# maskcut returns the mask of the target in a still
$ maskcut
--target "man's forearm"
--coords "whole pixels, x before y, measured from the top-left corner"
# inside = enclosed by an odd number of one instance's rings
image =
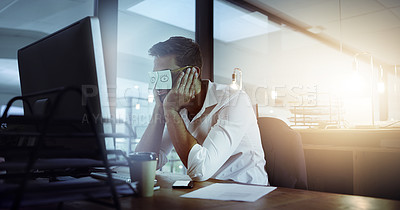
[[[135,151],[140,152],[138,151],[147,152],[155,152],[158,154],[159,152],[165,124],[164,113],[163,115],[162,107],[155,107],[152,118],[142,137],[135,150]]]
[[[185,167],[187,167],[187,165],[189,153],[191,149],[197,142],[195,138],[189,133],[180,115],[177,111],[173,110],[167,110],[169,111],[165,111],[165,116],[167,128],[170,136],[175,149]]]

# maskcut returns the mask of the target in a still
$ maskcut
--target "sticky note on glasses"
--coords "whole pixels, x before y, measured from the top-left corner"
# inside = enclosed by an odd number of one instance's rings
[[[149,78],[150,76],[149,85],[149,89],[171,89],[172,87],[172,78],[171,71],[169,70],[162,70],[164,71],[149,72]]]
[[[156,72],[148,72],[149,76],[149,84],[148,88],[150,89],[154,89],[158,79],[158,73]]]

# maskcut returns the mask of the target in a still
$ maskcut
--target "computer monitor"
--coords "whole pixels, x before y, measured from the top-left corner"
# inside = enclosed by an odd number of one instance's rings
[[[63,87],[75,87],[81,89],[83,94],[87,96],[87,105],[90,106],[97,128],[101,132],[110,132],[110,127],[105,128],[102,119],[106,118],[110,118],[110,112],[108,100],[108,93],[99,20],[95,17],[86,17],[54,33],[49,35],[38,41],[18,50],[18,60],[20,80],[22,96],[30,95],[35,93]],[[72,132],[79,133],[90,132],[89,117],[85,111],[85,101],[82,96],[75,92],[71,91],[66,93],[60,100],[52,117],[54,119],[69,119],[76,122],[71,128],[62,128],[61,132]],[[95,138],[68,138],[64,139],[60,138],[56,139],[47,138],[45,142],[45,147],[50,150],[58,150],[67,151],[66,154],[83,154],[87,156],[99,157],[99,149]],[[27,117],[38,116],[45,116],[51,106],[56,103],[57,93],[48,93],[33,97],[27,99],[28,103],[24,103],[24,115]],[[28,108],[28,104],[32,106],[32,111]],[[53,125],[51,129],[56,130]],[[102,144],[105,145],[103,137]]]

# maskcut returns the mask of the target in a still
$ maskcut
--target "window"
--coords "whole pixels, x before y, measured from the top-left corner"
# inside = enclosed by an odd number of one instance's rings
[[[381,71],[376,65],[372,69],[368,61],[369,55],[362,54],[353,56],[340,52],[339,46],[335,49],[288,27],[269,21],[268,17],[258,12],[251,12],[225,1],[214,0],[214,77],[216,82],[228,84],[232,83],[231,76],[235,68],[241,68],[243,88],[249,95],[254,105],[259,105],[258,114],[262,116],[274,116],[283,119],[290,125],[297,128],[347,128],[374,124],[381,120],[379,110],[383,106],[380,102],[382,96],[377,87],[381,80],[387,80],[389,100],[389,120],[399,120],[399,109],[394,107],[399,104],[398,83],[398,76],[388,75],[387,79],[380,75]]]
[[[195,0],[167,0],[163,1],[151,0],[144,1],[122,2],[119,5],[118,22],[118,60],[117,67],[118,71],[117,76],[117,117],[121,118],[131,125],[136,134],[136,138],[130,146],[127,140],[120,139],[116,148],[129,152],[134,151],[135,145],[139,140],[150,120],[153,110],[155,104],[152,90],[148,90],[148,72],[153,70],[153,58],[147,54],[152,45],[165,40],[172,36],[183,36],[194,39],[195,21]],[[169,156],[170,162],[165,166],[163,170],[184,173],[184,168],[179,158],[174,151]]]
[[[17,50],[34,42],[66,26],[87,16],[93,15],[94,7],[94,0],[82,1],[77,1],[63,0],[61,1],[2,1],[0,4],[0,107],[1,115],[3,108],[10,99],[21,94],[18,69],[17,57]],[[19,101],[14,103],[15,107],[11,111],[15,114],[22,114],[22,103]]]

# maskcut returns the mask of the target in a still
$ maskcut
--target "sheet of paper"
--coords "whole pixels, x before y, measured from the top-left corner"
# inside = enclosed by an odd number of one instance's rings
[[[216,200],[227,200],[242,201],[253,202],[276,189],[276,187],[266,186],[260,186],[239,184],[225,183],[217,183],[191,192],[183,195],[180,197],[189,198],[211,199]]]

